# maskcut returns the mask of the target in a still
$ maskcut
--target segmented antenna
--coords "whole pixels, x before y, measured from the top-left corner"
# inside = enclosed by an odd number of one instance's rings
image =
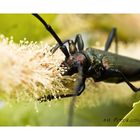
[[[58,43],[62,52],[63,52],[67,59],[69,56],[69,54],[67,49],[66,48],[66,47],[58,36],[50,25],[46,23],[46,21],[41,17],[37,14],[33,13],[32,15],[36,17],[45,27],[55,39]],[[55,50],[56,52],[57,48],[59,48],[58,46]]]
[[[45,20],[41,18],[43,17],[41,17],[37,14],[33,13],[32,15],[36,17],[45,27],[51,34],[53,36],[60,46],[64,45],[63,44],[61,40],[55,32],[51,26],[44,21]]]

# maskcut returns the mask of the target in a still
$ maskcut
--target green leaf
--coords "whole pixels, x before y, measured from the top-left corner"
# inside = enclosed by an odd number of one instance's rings
[[[122,119],[118,125],[119,126],[140,126],[140,101],[137,102],[133,104],[133,109]]]

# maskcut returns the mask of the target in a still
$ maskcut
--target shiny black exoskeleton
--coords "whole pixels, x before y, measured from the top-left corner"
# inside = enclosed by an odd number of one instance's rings
[[[60,67],[64,68],[65,71],[61,74],[64,75],[74,75],[72,74],[77,73],[79,74],[77,80],[76,85],[74,89],[74,93],[63,95],[65,94],[59,95],[55,95],[55,97],[53,95],[49,95],[44,97],[42,97],[38,100],[44,101],[51,100],[55,98],[61,98],[69,97],[78,96],[84,91],[86,78],[92,77],[96,83],[97,82],[102,81],[114,83],[126,82],[131,89],[135,92],[140,91],[140,88],[137,88],[130,83],[130,81],[133,81],[140,80],[140,61],[119,55],[117,53],[117,39],[116,28],[113,28],[109,35],[105,45],[105,50],[103,51],[91,48],[86,48],[88,49],[84,50],[84,43],[82,38],[80,34],[76,35],[75,40],[70,40],[70,39],[63,41],[61,41],[61,40],[55,32],[50,25],[49,25],[37,14],[32,14],[41,21],[47,30],[48,30],[58,43],[51,51],[53,54],[59,47],[65,56],[65,60],[62,63]],[[109,54],[108,50],[110,47],[113,40],[114,38],[116,45],[116,54],[110,53]],[[66,44],[68,45],[68,49],[67,50]],[[130,68],[130,62],[132,66]]]

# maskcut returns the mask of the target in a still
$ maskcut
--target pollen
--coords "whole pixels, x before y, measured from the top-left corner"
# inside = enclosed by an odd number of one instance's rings
[[[61,63],[64,59],[62,52],[58,49],[53,56],[50,52],[51,47],[46,44],[47,43],[39,42],[40,43],[31,41],[30,43],[26,38],[25,38],[18,43],[14,43],[13,38],[12,36],[10,39],[2,35],[0,35],[0,58],[1,56],[0,63],[0,89],[2,92],[1,91],[0,95],[4,94],[8,96],[10,98],[14,98],[19,100],[24,98],[28,99],[27,98],[31,97],[31,99],[37,98],[43,95],[48,94],[53,94],[61,92],[67,90],[65,86],[62,83],[62,77],[60,73],[61,69],[60,68],[58,69]]]

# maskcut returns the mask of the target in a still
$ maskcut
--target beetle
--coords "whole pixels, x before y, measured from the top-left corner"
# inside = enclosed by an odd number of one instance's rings
[[[140,80],[140,61],[135,59],[113,53],[109,52],[108,51],[111,46],[112,43],[115,39],[116,49],[116,53],[118,48],[117,29],[113,28],[108,36],[107,40],[105,44],[105,49],[101,50],[93,48],[88,48],[84,50],[84,43],[81,35],[79,34],[76,35],[75,40],[67,39],[69,40],[62,41],[50,25],[43,19],[37,14],[33,14],[45,27],[50,33],[58,43],[58,44],[50,50],[53,54],[59,47],[65,56],[65,59],[60,66],[60,67],[65,69],[65,70],[62,74],[63,76],[68,75],[70,76],[76,73],[78,73],[78,77],[76,81],[76,85],[74,89],[74,92],[69,94],[51,95],[44,96],[38,99],[41,101],[49,101],[56,98],[62,98],[78,96],[84,91],[85,87],[85,82],[87,78],[92,77],[95,82],[99,82],[102,81],[106,82],[115,83],[117,84],[123,82],[127,83],[128,86],[135,92],[136,92],[140,91],[140,88],[135,87],[131,82]],[[68,44],[68,48],[67,50],[66,44]]]

